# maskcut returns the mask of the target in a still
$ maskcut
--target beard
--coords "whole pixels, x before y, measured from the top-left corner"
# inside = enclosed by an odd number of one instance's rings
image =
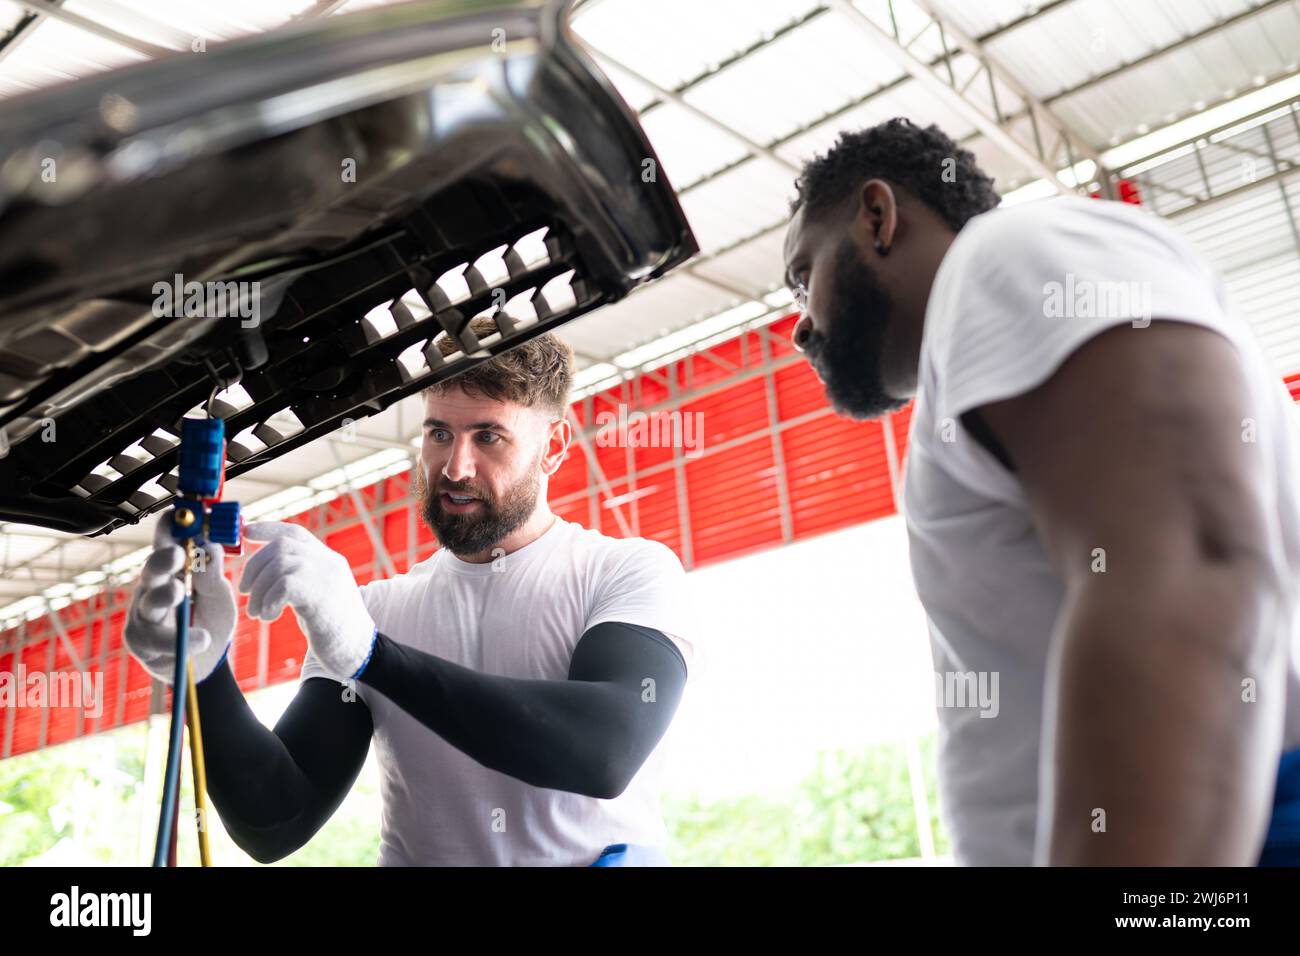
[[[421,514],[441,545],[460,558],[481,554],[524,524],[533,513],[540,493],[540,454],[536,463],[498,499],[466,482],[454,483],[439,479],[431,490],[425,479],[422,468],[417,467],[416,492]],[[472,514],[452,514],[444,510],[441,503],[442,492],[479,497],[481,504]]]
[[[855,419],[872,419],[905,406],[907,401],[888,394],[884,386],[882,369],[887,336],[897,315],[895,302],[867,265],[860,260],[853,245],[845,240],[835,254],[830,313],[827,317],[828,334],[811,329],[804,346],[804,353],[824,384],[828,401],[838,414]]]

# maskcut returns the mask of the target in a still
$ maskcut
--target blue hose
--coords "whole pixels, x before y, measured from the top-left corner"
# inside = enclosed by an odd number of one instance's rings
[[[176,810],[178,795],[181,757],[185,719],[187,677],[188,633],[190,610],[190,595],[186,593],[177,609],[177,638],[173,692],[173,704],[160,818],[153,865],[157,867],[165,867],[168,859],[172,829],[171,822]]]

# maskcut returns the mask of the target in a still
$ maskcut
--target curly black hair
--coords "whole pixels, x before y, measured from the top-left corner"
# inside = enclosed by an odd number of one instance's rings
[[[933,124],[923,129],[904,118],[896,118],[856,132],[842,132],[833,148],[805,164],[795,184],[798,196],[789,204],[792,215],[805,205],[810,211],[821,211],[836,206],[865,181],[877,177],[904,189],[941,215],[954,231],[959,231],[972,217],[996,207],[1000,201],[991,178],[980,169],[972,153],[964,149]]]

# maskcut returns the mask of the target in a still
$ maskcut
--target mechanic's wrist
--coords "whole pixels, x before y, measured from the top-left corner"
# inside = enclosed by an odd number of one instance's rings
[[[210,648],[197,653],[191,652],[189,656],[189,662],[192,668],[196,685],[208,679],[226,663],[233,641],[229,637],[219,649]],[[136,660],[152,677],[169,687],[173,686],[175,678],[176,657],[173,652],[153,659],[148,663],[136,655]]]
[[[232,639],[227,638],[224,645],[216,656],[215,661],[211,660],[211,651],[206,651],[195,657],[194,664],[194,673],[196,686],[209,679],[226,665],[229,653],[233,643]],[[200,673],[201,667],[204,672]]]
[[[333,634],[313,627],[306,629],[310,648],[327,672],[337,679],[343,681],[356,679],[369,663],[375,644],[377,625],[367,616],[364,621],[354,620],[344,631],[341,627]]]
[[[351,673],[350,680],[355,680],[361,677],[369,665],[372,660],[377,643],[379,634],[377,627],[374,627],[366,650],[364,658],[358,667]]]

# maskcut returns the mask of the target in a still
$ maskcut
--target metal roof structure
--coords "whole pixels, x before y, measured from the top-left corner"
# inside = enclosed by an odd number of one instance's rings
[[[974,152],[1008,202],[1077,189],[1107,193],[1119,178],[1136,184],[1145,204],[1184,231],[1215,263],[1282,374],[1300,371],[1300,226],[1300,2],[1296,0],[901,0],[577,0],[572,24],[642,121],[701,243],[695,261],[622,301],[570,323],[559,333],[577,353],[579,397],[788,312],[791,297],[781,286],[781,243],[794,179],[803,161],[832,145],[838,133],[901,115],[940,126]],[[384,1],[361,0],[0,0],[0,98],[151,57],[201,53],[213,44],[303,18],[344,15]],[[244,502],[249,517],[291,513],[410,467],[418,448],[419,407],[409,398],[386,412],[232,480],[227,494]],[[0,629],[135,573],[150,539],[150,527],[130,527],[91,540],[11,524],[0,529]]]

